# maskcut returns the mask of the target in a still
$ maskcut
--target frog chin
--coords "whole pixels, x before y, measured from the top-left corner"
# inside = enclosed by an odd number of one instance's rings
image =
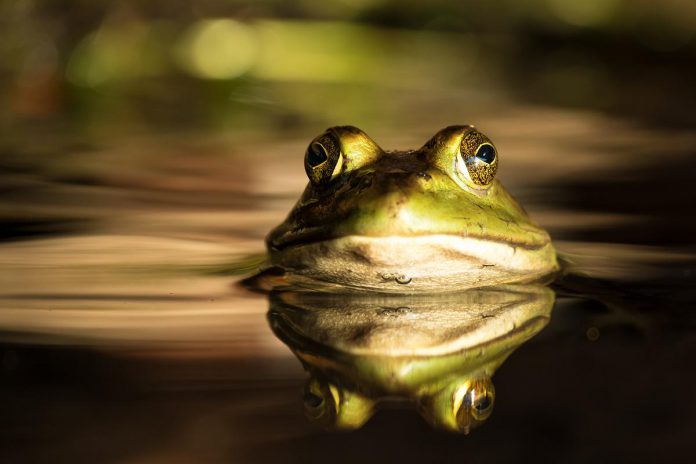
[[[353,235],[288,247],[271,254],[271,263],[301,275],[318,281],[385,292],[398,293],[452,291],[509,283],[532,282],[543,280],[557,271],[558,267],[555,251],[550,242],[534,247],[525,247],[511,243],[456,235],[440,234],[414,237],[391,236],[375,237]]]

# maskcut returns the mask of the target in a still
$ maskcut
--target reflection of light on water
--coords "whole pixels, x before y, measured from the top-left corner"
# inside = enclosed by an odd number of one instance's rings
[[[265,317],[267,306],[265,299],[241,293],[233,288],[233,271],[210,274],[210,267],[218,263],[232,269],[235,262],[229,253],[236,247],[202,241],[113,235],[100,237],[88,236],[27,241],[3,246],[0,255],[0,327],[4,333],[22,333],[22,343],[81,344],[116,349],[155,349],[178,355],[199,353],[208,356],[274,356],[282,352],[279,343],[267,336]],[[238,242],[242,250],[250,246]]]
[[[669,265],[678,268],[696,260],[696,254],[680,251],[675,251],[655,246],[631,245],[612,243],[557,241],[556,243],[559,250],[570,262],[574,271],[594,277],[615,280],[630,280],[638,277],[645,279],[654,278],[663,274]]]

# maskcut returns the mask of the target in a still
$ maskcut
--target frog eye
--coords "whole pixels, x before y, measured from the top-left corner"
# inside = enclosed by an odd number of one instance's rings
[[[312,185],[316,187],[324,187],[340,175],[365,168],[376,161],[383,153],[380,147],[358,128],[351,126],[336,126],[330,128],[323,134],[316,138],[309,144],[305,156],[305,169]]]
[[[310,377],[305,386],[303,401],[306,416],[312,421],[328,429],[339,430],[350,430],[359,428],[372,416],[374,406],[373,402],[359,394],[345,389],[329,381],[323,376]]]
[[[343,166],[343,156],[340,142],[331,132],[326,132],[312,141],[307,148],[305,156],[305,170],[312,184],[319,187],[327,185],[330,181],[340,173]]]
[[[462,422],[464,418],[459,419],[459,416],[464,414],[469,415],[477,421],[484,421],[489,417],[492,411],[494,402],[494,388],[492,382],[488,379],[480,379],[473,382],[464,391],[460,405],[457,411],[458,422]]]
[[[311,420],[320,421],[331,421],[335,411],[334,399],[327,385],[323,384],[315,379],[310,379],[305,386],[303,397],[304,408],[306,414]]]
[[[432,397],[422,400],[421,406],[424,416],[434,425],[455,432],[469,433],[471,429],[479,425],[489,417],[493,409],[495,394],[493,384],[489,377],[484,376],[476,379],[462,379],[454,382]]]
[[[475,130],[471,130],[465,133],[461,141],[459,152],[456,158],[455,169],[458,176],[468,185],[475,188],[486,188],[493,182],[498,166],[498,157],[496,149],[487,137]]]
[[[460,430],[467,432],[487,419],[491,414],[493,409],[495,392],[493,384],[489,377],[482,377],[463,384],[454,390],[452,397],[453,412],[457,426]]]

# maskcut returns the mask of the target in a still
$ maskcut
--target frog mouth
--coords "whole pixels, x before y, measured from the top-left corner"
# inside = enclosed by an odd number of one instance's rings
[[[328,243],[341,238],[360,240],[370,240],[401,239],[408,241],[410,239],[416,240],[426,237],[440,237],[444,243],[452,239],[472,239],[484,242],[489,242],[523,250],[534,251],[542,249],[550,244],[550,237],[544,231],[529,231],[530,233],[534,232],[535,240],[521,238],[517,241],[513,238],[507,239],[499,239],[483,234],[469,234],[465,235],[441,233],[410,235],[375,235],[353,234],[348,235],[328,234],[322,227],[304,228],[297,233],[286,233],[277,235],[273,233],[267,238],[267,245],[271,251],[281,251],[289,248]],[[408,252],[408,243],[404,243],[404,252]]]

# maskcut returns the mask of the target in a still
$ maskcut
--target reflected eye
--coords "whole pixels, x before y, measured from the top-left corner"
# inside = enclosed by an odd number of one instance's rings
[[[323,406],[324,400],[322,397],[310,391],[306,391],[304,397],[304,402],[306,406],[310,409],[315,410]]]
[[[335,384],[320,376],[309,378],[305,386],[303,400],[305,413],[310,420],[329,429],[348,430],[355,429],[363,425],[372,415],[374,403],[356,392],[343,389],[340,385]]]
[[[341,151],[341,146],[339,142],[332,133],[327,132],[313,140],[308,147],[305,156],[305,170],[312,184],[319,187],[327,185],[334,177],[340,173],[343,166],[343,155]]]
[[[434,425],[454,432],[469,433],[471,429],[481,424],[491,415],[495,401],[495,390],[490,377],[484,375],[476,378],[463,377],[454,379],[451,383],[438,392],[431,396],[426,396],[421,399],[420,405],[421,411],[425,418]]]
[[[457,156],[456,169],[459,176],[469,185],[476,188],[484,188],[489,186],[493,182],[498,166],[498,158],[496,149],[487,137],[477,131],[473,130],[466,133],[463,138],[461,143],[459,156]]]
[[[486,418],[492,408],[493,404],[493,400],[492,396],[489,391],[485,391],[475,396],[475,392],[469,392],[470,396],[469,401],[471,400],[472,414],[477,420],[481,420]]]
[[[493,384],[489,378],[484,377],[474,380],[469,384],[464,386],[455,393],[455,404],[457,422],[461,428],[465,429],[478,424],[486,420],[492,412],[494,403],[495,391]],[[458,408],[456,405],[458,402],[456,397],[462,394]]]
[[[305,386],[303,400],[305,412],[310,419],[315,420],[331,422],[334,420],[335,412],[332,396],[328,385],[315,379],[310,379]]]
[[[326,409],[325,404],[325,396],[327,392],[323,391],[321,387],[316,381],[306,386],[303,399],[306,413],[311,417],[316,419],[324,415]]]

